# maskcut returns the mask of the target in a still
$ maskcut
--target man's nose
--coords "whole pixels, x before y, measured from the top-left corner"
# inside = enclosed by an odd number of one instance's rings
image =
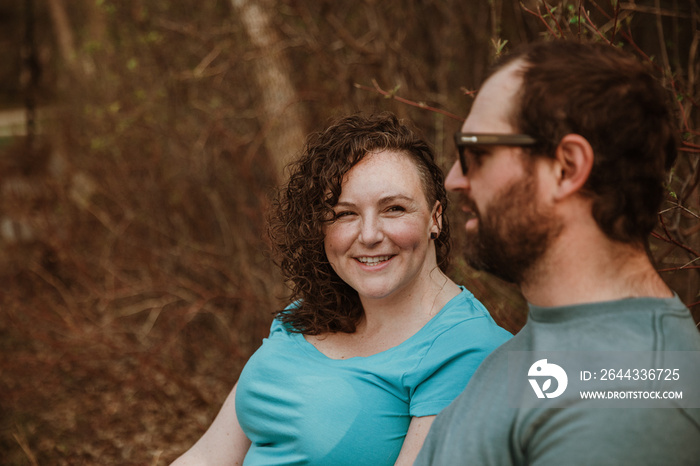
[[[447,176],[445,180],[445,188],[449,191],[458,192],[466,190],[470,187],[468,176],[465,176],[462,172],[461,166],[459,161],[457,159],[449,171]]]

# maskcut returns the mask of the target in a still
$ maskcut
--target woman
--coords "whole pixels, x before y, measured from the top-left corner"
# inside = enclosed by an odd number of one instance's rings
[[[428,146],[391,114],[372,117],[353,116],[340,119],[324,131],[311,136],[300,159],[291,166],[291,175],[273,207],[270,230],[283,273],[292,285],[291,306],[277,314],[268,337],[250,359],[211,428],[176,464],[269,464],[379,465],[412,464],[436,414],[460,393],[483,358],[511,335],[496,325],[484,307],[467,290],[458,286],[444,274],[449,250],[449,225],[444,213],[447,201],[441,173]]]

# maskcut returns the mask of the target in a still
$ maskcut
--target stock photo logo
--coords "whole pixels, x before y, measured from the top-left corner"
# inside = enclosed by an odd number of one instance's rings
[[[546,359],[541,359],[532,364],[528,372],[528,380],[538,398],[555,398],[564,393],[568,384],[568,378],[566,372],[558,365],[552,363],[548,363]],[[552,379],[556,380],[556,385],[554,390],[552,390]]]

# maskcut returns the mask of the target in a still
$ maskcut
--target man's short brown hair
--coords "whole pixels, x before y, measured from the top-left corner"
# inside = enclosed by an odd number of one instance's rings
[[[657,214],[664,195],[665,174],[676,158],[678,133],[670,104],[670,95],[652,74],[650,66],[620,49],[606,44],[587,44],[563,40],[530,44],[509,55],[497,65],[497,69],[520,58],[525,62],[522,87],[510,121],[518,131],[534,137],[539,143],[529,151],[534,155],[553,156],[560,141],[567,133],[579,134],[587,139],[594,151],[594,165],[582,193],[593,199],[592,215],[604,233],[612,239],[628,243],[645,243],[657,220]]]

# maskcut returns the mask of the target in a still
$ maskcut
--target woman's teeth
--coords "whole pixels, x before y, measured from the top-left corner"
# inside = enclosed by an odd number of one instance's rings
[[[375,266],[385,261],[389,260],[391,256],[386,255],[388,256],[366,257],[358,257],[357,260],[366,265],[373,266]]]

